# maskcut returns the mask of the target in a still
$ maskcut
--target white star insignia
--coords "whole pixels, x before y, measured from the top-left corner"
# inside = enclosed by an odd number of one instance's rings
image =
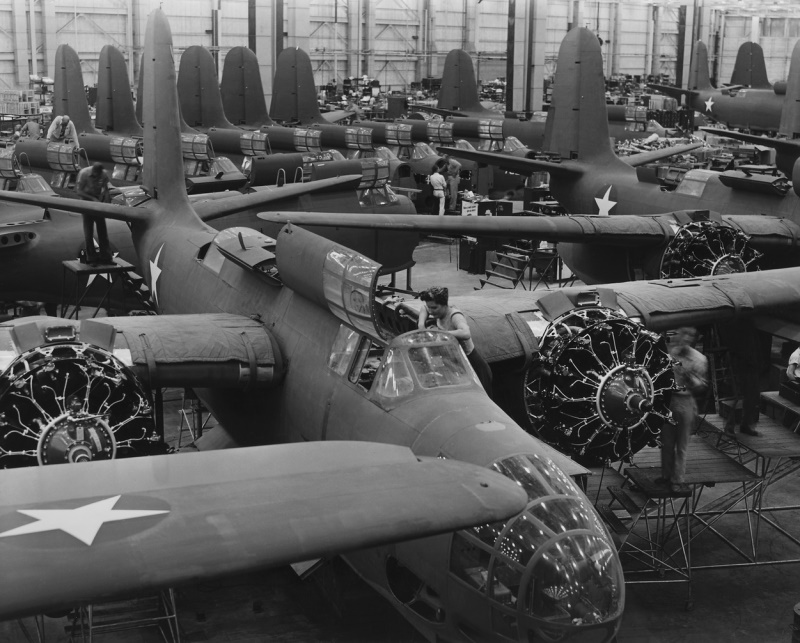
[[[618,203],[609,199],[610,192],[613,186],[609,186],[604,195],[602,199],[594,197],[599,210],[599,216],[610,216],[610,210]]]
[[[705,107],[707,112],[711,112],[712,111],[712,107],[714,104],[713,97],[709,97],[709,98],[705,103]]]
[[[151,285],[153,297],[156,304],[158,305],[157,285],[157,281],[162,271],[158,266],[160,255],[163,249],[163,243],[157,253],[154,261],[150,261]]]
[[[60,530],[72,536],[90,546],[104,523],[169,513],[169,510],[113,510],[114,506],[121,496],[117,496],[72,509],[17,510],[22,514],[36,519],[38,521],[0,533],[0,538],[50,531]]]

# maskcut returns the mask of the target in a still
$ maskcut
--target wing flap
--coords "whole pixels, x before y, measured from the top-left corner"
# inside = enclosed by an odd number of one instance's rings
[[[228,451],[175,455],[91,463],[82,467],[60,466],[6,471],[0,497],[0,554],[5,582],[0,584],[0,620],[191,581],[195,579],[287,563],[507,518],[523,508],[527,497],[517,485],[488,470],[460,462],[431,459],[418,460],[407,448],[348,441],[235,449]]]

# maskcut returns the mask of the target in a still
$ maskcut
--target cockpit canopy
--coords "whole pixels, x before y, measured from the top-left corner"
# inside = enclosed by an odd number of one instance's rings
[[[411,331],[395,338],[386,349],[383,360],[376,374],[376,383],[371,393],[384,408],[390,408],[413,393],[445,387],[481,386],[458,343],[449,333],[434,330]]]

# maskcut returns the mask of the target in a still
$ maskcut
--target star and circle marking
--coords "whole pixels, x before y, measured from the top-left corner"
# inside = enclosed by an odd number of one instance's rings
[[[164,244],[162,244],[159,248],[154,259],[149,262],[152,292],[154,301],[158,306],[158,300],[157,283],[162,271],[160,267],[158,266],[160,257]]]
[[[169,510],[118,510],[113,508],[122,495],[119,495],[71,509],[47,509],[27,510],[17,509],[19,513],[37,520],[1,533],[0,538],[53,531],[61,531],[73,537],[90,547],[103,525],[109,522],[128,520],[169,513]]]
[[[617,202],[610,199],[610,196],[613,186],[610,184],[602,198],[594,197],[598,208],[598,216],[610,216],[611,209],[617,205]]]
[[[711,112],[714,104],[713,97],[709,97],[709,98],[705,103],[705,108],[707,112]]]

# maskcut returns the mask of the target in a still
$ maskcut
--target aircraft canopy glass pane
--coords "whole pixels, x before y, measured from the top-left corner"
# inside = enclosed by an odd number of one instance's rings
[[[453,131],[453,122],[435,122],[429,121],[427,124],[427,134],[430,141],[437,143],[450,144],[454,142]]]
[[[328,364],[330,368],[340,375],[345,375],[352,356],[356,349],[360,335],[355,331],[344,325],[341,325],[331,351]]]
[[[331,311],[335,315],[358,330],[370,336],[376,336],[376,327],[373,317],[373,286],[380,265],[370,259],[345,248],[337,247],[328,252],[323,269],[322,282],[324,295]]]
[[[433,156],[437,156],[433,149],[426,143],[419,142],[414,145],[412,152],[412,159],[419,160],[427,158]]]
[[[229,173],[239,173],[238,169],[232,161],[226,157],[217,156],[212,163],[211,170],[211,174],[215,175],[220,172]]]
[[[539,619],[575,625],[586,625],[600,623],[617,614],[619,610],[623,582],[620,566],[615,563],[615,557],[607,541],[590,534],[577,534],[554,541],[538,559],[533,568],[526,598],[526,609]]]
[[[702,195],[708,181],[712,174],[717,174],[706,170],[689,170],[673,192],[698,197]]]
[[[519,139],[513,136],[510,136],[505,139],[503,146],[503,151],[507,153],[515,151],[521,149],[526,148]]]

